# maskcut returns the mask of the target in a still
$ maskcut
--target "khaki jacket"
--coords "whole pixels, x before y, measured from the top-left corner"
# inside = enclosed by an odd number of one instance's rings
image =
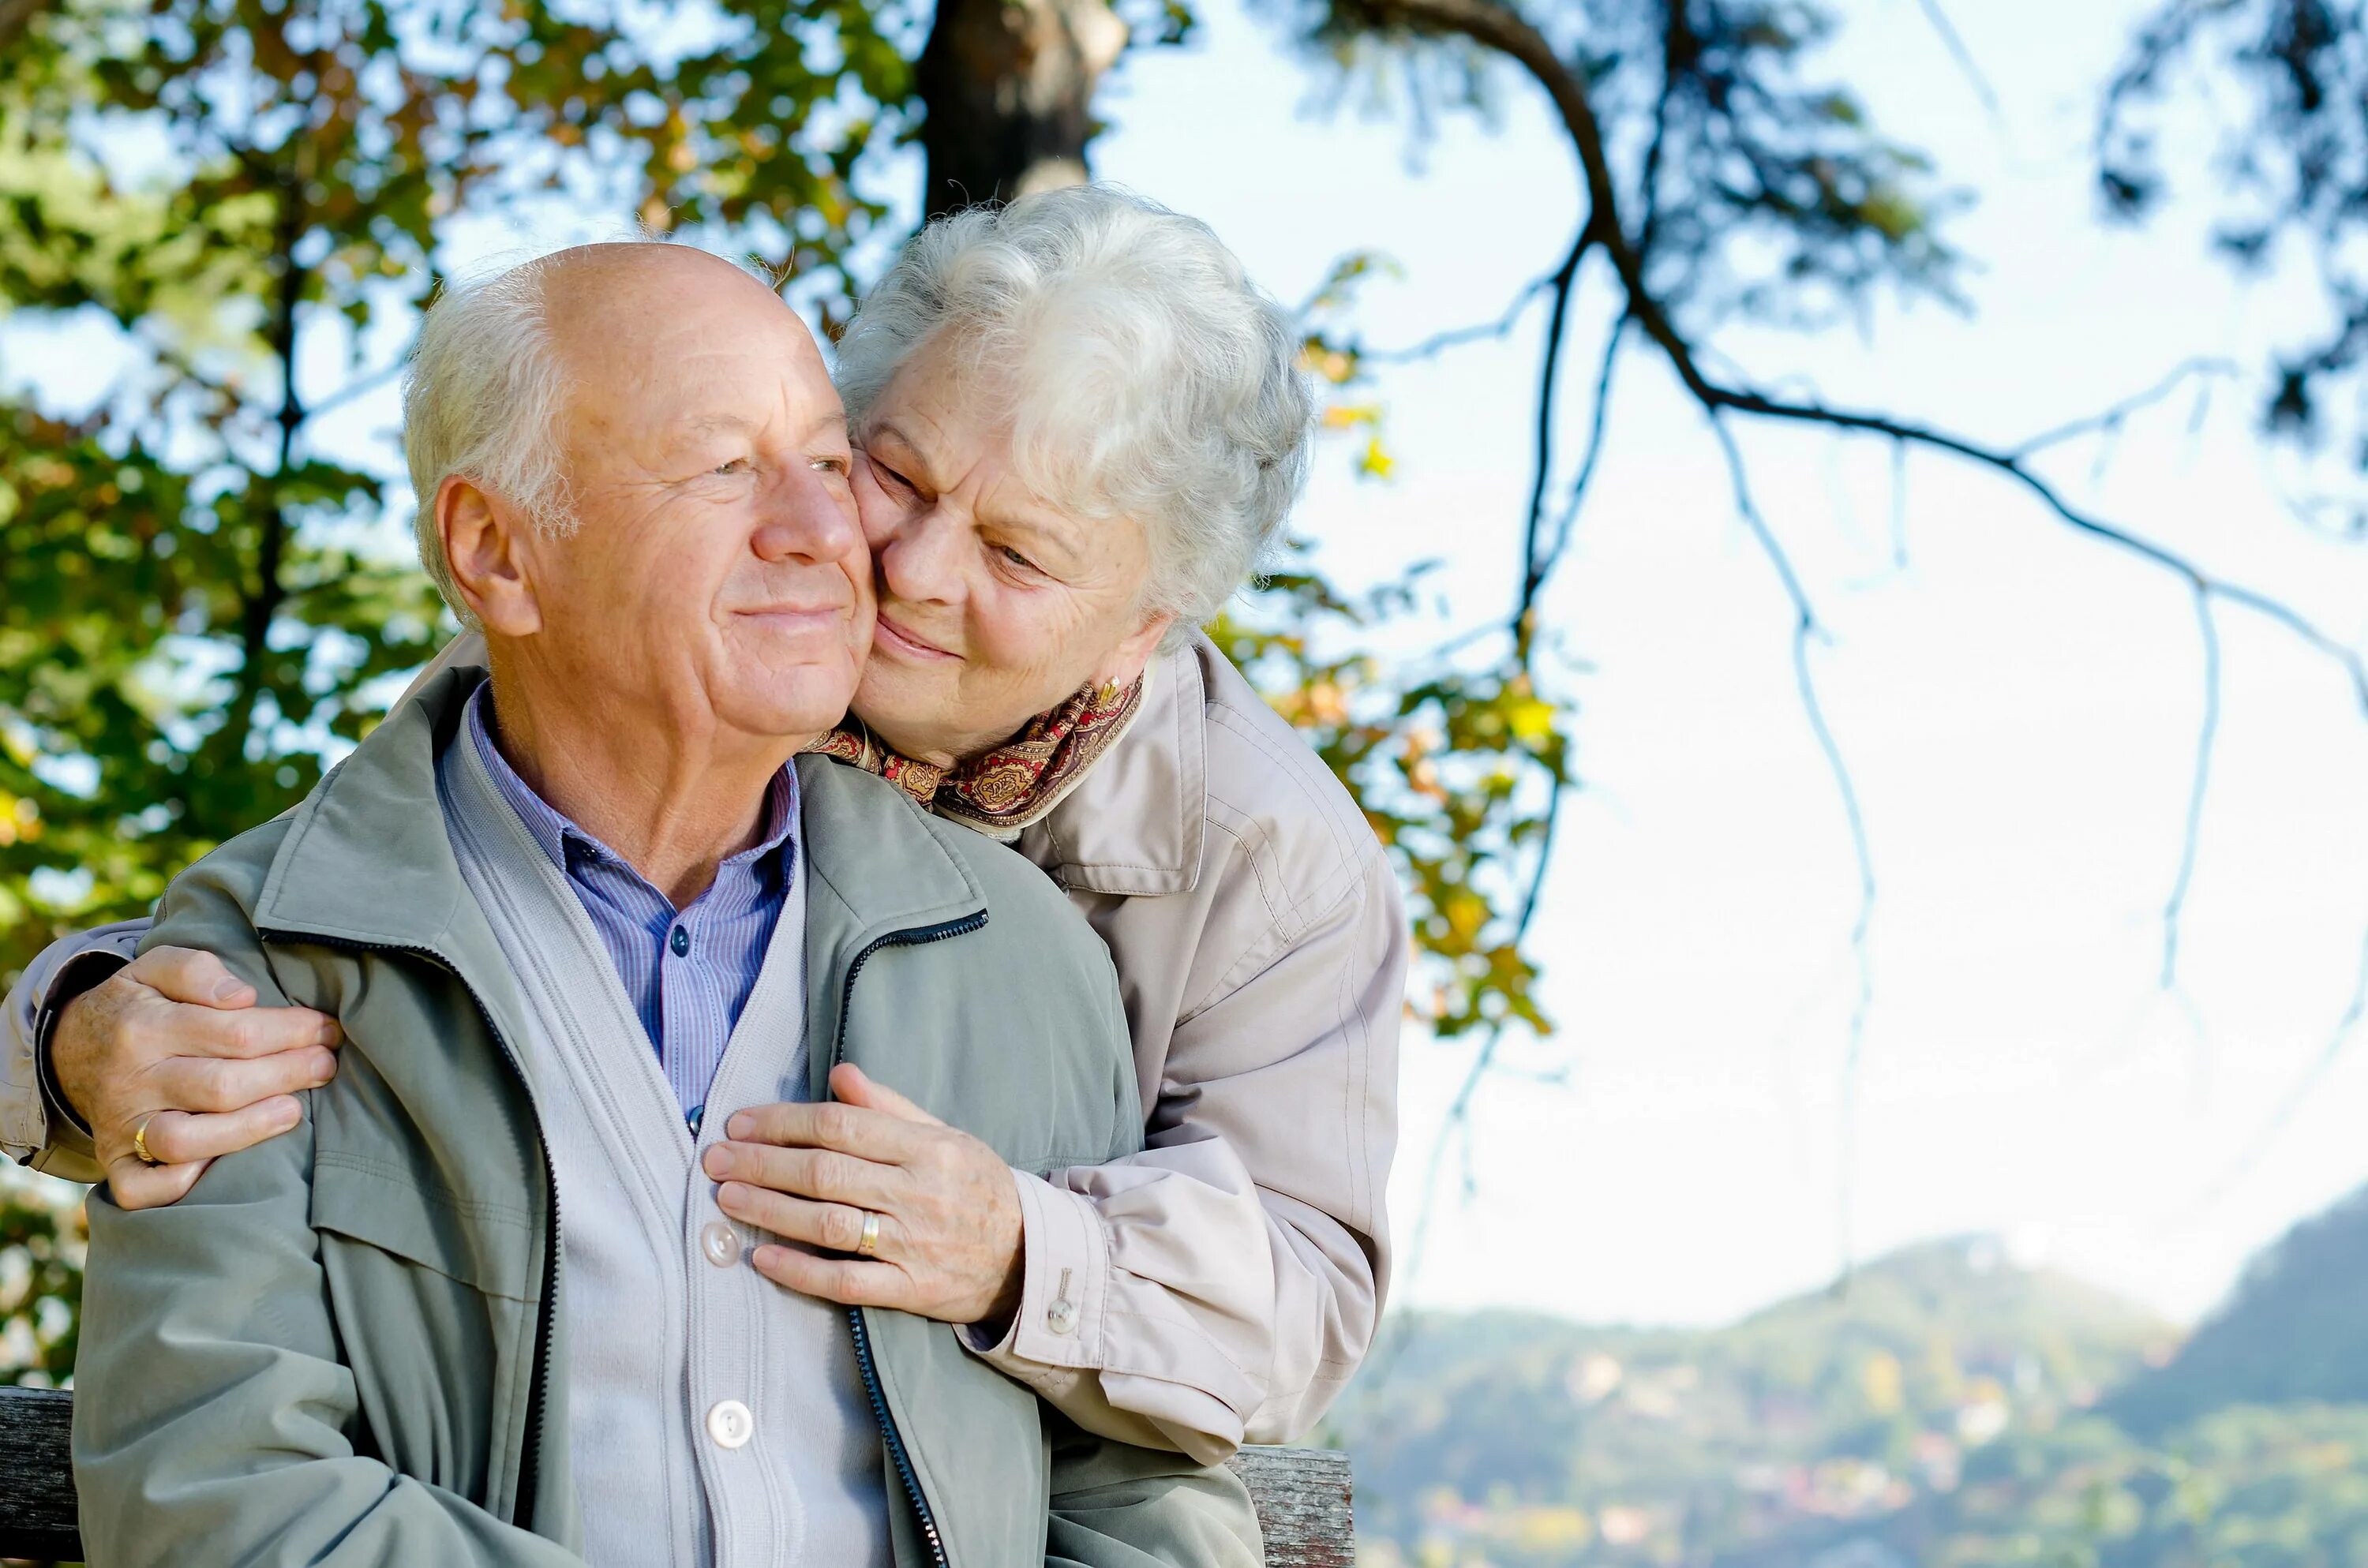
[[[1154,662],[1143,707],[1125,733],[1017,848],[1060,882],[1110,949],[1121,980],[1147,1124],[1147,1150],[1118,1161],[1018,1178],[1027,1223],[1023,1306],[1003,1343],[973,1348],[1091,1432],[1216,1460],[1243,1442],[1291,1442],[1313,1427],[1359,1364],[1376,1329],[1389,1267],[1385,1189],[1395,1134],[1396,1050],[1410,942],[1396,882],[1381,847],[1344,788],[1207,639],[1198,636]],[[20,1159],[42,1148],[52,1131],[33,1074],[34,1005],[62,960],[96,947],[128,951],[142,926],[135,922],[62,941],[43,955],[9,999],[7,1048],[0,1052],[0,1140]],[[464,636],[434,666],[483,660],[482,643]],[[89,1179],[62,1134],[48,1168]],[[1064,1335],[1052,1325],[1064,1278],[1075,1319]]]
[[[291,1133],[217,1161],[178,1206],[129,1213],[95,1193],[73,1442],[83,1530],[94,1562],[130,1565],[190,1562],[556,1565],[577,1562],[582,1528],[572,1480],[560,1202],[519,1042],[527,1034],[522,994],[453,858],[433,777],[474,672],[432,680],[291,813],[228,843],[175,881],[149,939],[214,950],[270,1004],[304,1004],[339,1017],[348,1037],[340,1068]],[[848,1060],[985,1140],[1020,1171],[1110,1159],[1139,1145],[1143,1127],[1109,956],[1019,858],[918,811],[891,786],[811,757],[800,763],[809,896],[803,938],[813,1096],[836,1061]],[[847,1325],[881,1426],[894,1556],[901,1568],[1005,1568],[1026,1562],[1256,1562],[1255,1518],[1237,1482],[1141,1458],[1097,1463],[1047,1427],[1038,1400],[967,1353],[945,1325],[899,1312],[860,1308]],[[1093,1555],[1052,1540],[1055,1517],[1081,1512],[1095,1521]],[[1074,1491],[1134,1482],[1079,1504]]]

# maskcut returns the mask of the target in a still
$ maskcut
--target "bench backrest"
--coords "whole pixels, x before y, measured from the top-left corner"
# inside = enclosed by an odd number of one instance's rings
[[[0,1557],[77,1561],[81,1558],[69,1449],[72,1393],[44,1390],[0,1388]],[[1347,1456],[1335,1450],[1247,1447],[1231,1463],[1253,1494],[1264,1529],[1269,1568],[1349,1568],[1354,1556],[1350,1513],[1350,1474]]]

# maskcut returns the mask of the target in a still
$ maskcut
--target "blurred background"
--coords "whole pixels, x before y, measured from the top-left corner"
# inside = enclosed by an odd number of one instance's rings
[[[0,0],[0,978],[64,928],[143,908],[179,866],[303,793],[450,631],[412,561],[396,427],[401,359],[438,276],[640,225],[768,267],[825,335],[928,214],[1091,173],[1205,219],[1304,320],[1327,428],[1293,555],[1219,628],[1227,647],[1354,788],[1404,869],[1423,956],[1408,1004],[1393,1320],[1325,1436],[1355,1457],[1362,1562],[1435,1564],[2353,1563],[2368,1552],[2368,18],[2346,0]],[[64,1383],[73,1366],[79,1191],[14,1170],[0,1189],[0,1381]]]

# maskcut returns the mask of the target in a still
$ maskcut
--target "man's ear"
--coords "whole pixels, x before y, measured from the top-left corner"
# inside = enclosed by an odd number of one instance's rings
[[[460,476],[449,476],[439,484],[434,513],[449,565],[461,596],[487,633],[513,638],[529,635],[541,630],[541,610],[524,551],[528,521],[471,481]]]
[[[1122,687],[1130,684],[1142,675],[1151,656],[1176,619],[1173,613],[1162,613],[1148,617],[1138,629],[1121,641],[1097,669],[1094,677],[1098,684]]]

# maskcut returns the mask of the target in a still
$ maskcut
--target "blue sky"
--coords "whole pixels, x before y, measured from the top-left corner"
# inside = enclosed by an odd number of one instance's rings
[[[2368,1106],[2368,1048],[2343,1052],[2240,1182],[2212,1195],[2323,1051],[2350,999],[2368,928],[2368,724],[2331,665],[2243,611],[2224,611],[2225,711],[2175,992],[2160,989],[2161,907],[2177,869],[2202,694],[2193,607],[2165,574],[2071,535],[1998,479],[1936,457],[1908,462],[1897,563],[1888,450],[1814,432],[1744,430],[1758,494],[1834,633],[1815,666],[1864,800],[1880,890],[1847,1227],[1861,1256],[1919,1236],[1975,1229],[2184,1316],[2206,1306],[2253,1247],[2368,1176],[2356,1131]],[[1537,933],[1557,1037],[1520,1051],[1477,1101],[1467,1171],[1442,1189],[1429,1256],[1400,1301],[1529,1304],[1593,1319],[1713,1321],[1830,1278],[1842,1253],[1843,1079],[1857,881],[1842,816],[1790,682],[1787,604],[1736,518],[1715,445],[1657,362],[1640,353],[1623,365],[1605,468],[1545,614],[1573,653],[1581,775]],[[1950,233],[1974,258],[1973,314],[1878,309],[1869,335],[1737,335],[1718,347],[1747,371],[2007,442],[2114,403],[2199,354],[2251,362],[2309,322],[2315,297],[2286,280],[2240,287],[2206,259],[2200,214],[2180,208],[2140,234],[2097,224],[2087,153],[2094,100],[2140,6],[1994,0],[1955,17],[2003,98],[1994,123],[1912,0],[1848,0],[1832,67],[1979,201]],[[1524,81],[1507,75],[1497,124],[1452,116],[1419,148],[1392,121],[1315,110],[1322,84],[1231,0],[1216,0],[1193,47],[1133,55],[1106,91],[1097,171],[1211,221],[1276,295],[1302,299],[1344,251],[1378,248],[1401,268],[1369,292],[1361,321],[1377,345],[1491,318],[1568,244],[1577,197],[1566,148]],[[1325,455],[1300,522],[1337,574],[1366,582],[1436,556],[1451,611],[1429,636],[1502,614],[1527,480],[1536,315],[1508,335],[1386,376],[1396,479],[1356,482],[1344,448]],[[2304,608],[2334,633],[2368,647],[2368,547],[2314,540],[2282,507],[2304,479],[2255,439],[2250,385],[2181,395],[2045,465],[2078,502]],[[1405,1227],[1464,1051],[1416,1037],[1405,1050],[1406,1131],[1393,1203]],[[104,384],[111,358],[97,335],[14,329],[0,369],[72,404]],[[451,259],[614,231],[611,214],[550,214],[543,228],[463,226]],[[393,398],[388,391],[340,411],[326,445],[386,461]],[[1583,290],[1572,362],[1590,369],[1609,297]],[[1584,369],[1565,406],[1566,450],[1585,419]],[[320,385],[344,379],[324,345]]]

